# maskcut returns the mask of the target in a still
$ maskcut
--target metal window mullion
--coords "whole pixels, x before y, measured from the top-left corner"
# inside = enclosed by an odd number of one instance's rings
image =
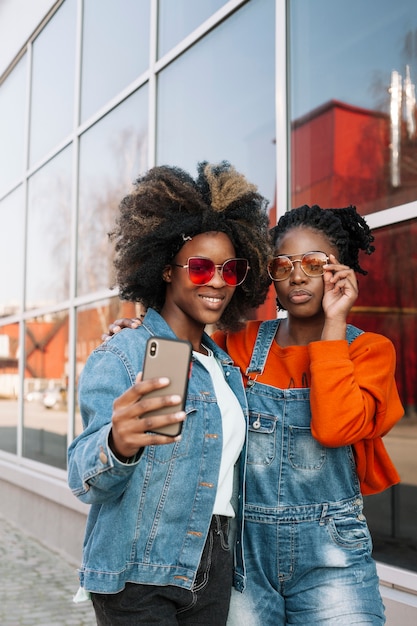
[[[157,124],[156,120],[157,110],[157,85],[156,66],[157,56],[158,34],[158,0],[151,0],[150,11],[150,29],[149,52],[149,72],[148,95],[148,149],[147,164],[148,168],[156,165],[156,140]]]
[[[24,388],[26,365],[26,343],[25,339],[26,327],[26,322],[24,314],[26,307],[26,284],[28,260],[27,257],[28,245],[28,218],[29,214],[28,205],[29,200],[28,195],[29,190],[28,179],[30,164],[31,97],[32,75],[33,45],[30,41],[27,46],[26,103],[25,111],[24,152],[23,203],[24,201],[23,238],[23,272],[21,278],[22,282],[21,287],[21,309],[19,313],[19,350],[18,373],[19,382],[17,430],[16,436],[17,440],[16,452],[18,457],[23,457],[23,436],[24,414]]]
[[[289,58],[287,41],[289,40],[288,29],[289,0],[276,0],[275,57],[276,62],[275,83],[276,141],[276,212],[277,218],[291,208],[290,189],[290,158],[289,128],[290,130],[289,115]]]
[[[68,330],[68,367],[67,378],[68,382],[67,395],[67,436],[68,446],[74,437],[75,410],[76,412],[75,399],[76,353],[76,322],[77,318],[75,305],[77,289],[77,256],[78,212],[79,166],[79,147],[80,137],[79,133],[81,102],[82,50],[83,42],[82,38],[83,28],[83,0],[77,0],[76,50],[75,65],[75,82],[72,149],[71,196],[71,215],[70,284]]]

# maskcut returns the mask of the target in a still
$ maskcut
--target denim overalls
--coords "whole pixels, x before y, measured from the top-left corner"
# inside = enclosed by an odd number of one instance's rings
[[[246,567],[246,587],[243,593],[233,592],[228,624],[243,626],[278,626],[286,624],[301,624],[308,626],[315,624],[385,624],[375,564],[371,556],[372,542],[362,508],[363,504],[351,446],[325,448],[312,437],[310,430],[311,413],[308,388],[279,389],[256,381],[261,375],[280,320],[261,323],[248,370],[247,398],[249,409],[249,427],[246,478],[246,493],[243,555]],[[348,325],[347,339],[350,343],[362,331]]]

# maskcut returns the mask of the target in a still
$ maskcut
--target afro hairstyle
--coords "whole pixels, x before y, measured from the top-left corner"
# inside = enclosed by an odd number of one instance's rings
[[[110,234],[110,239],[114,243],[115,255],[114,259],[115,281],[119,288],[119,294],[122,299],[137,302],[160,311],[165,301],[166,284],[162,277],[164,268],[169,265],[184,243],[186,237],[192,237],[205,232],[222,232],[227,234],[235,248],[236,256],[248,259],[250,270],[243,284],[237,287],[233,297],[217,326],[226,330],[237,330],[248,317],[250,310],[260,305],[265,300],[270,283],[267,271],[267,264],[271,254],[267,206],[268,202],[247,179],[225,160],[218,164],[199,162],[195,179],[182,169],[172,166],[156,166],[135,181],[132,192],[123,198],[120,204],[114,230]]]

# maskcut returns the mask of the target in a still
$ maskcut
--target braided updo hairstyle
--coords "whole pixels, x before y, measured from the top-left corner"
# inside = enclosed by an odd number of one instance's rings
[[[270,231],[274,247],[276,248],[284,234],[288,231],[298,227],[307,227],[324,234],[338,250],[340,263],[347,265],[360,274],[366,275],[367,271],[362,269],[359,263],[359,250],[363,251],[370,256],[376,248],[372,245],[374,238],[369,227],[363,217],[358,214],[355,207],[322,209],[317,205],[310,206],[304,205],[287,212],[280,218],[276,226]]]
[[[121,299],[139,302],[160,312],[165,300],[166,284],[162,278],[164,268],[170,264],[185,242],[185,238],[212,231],[223,232],[229,237],[235,248],[236,256],[248,259],[250,268],[245,282],[236,288],[234,295],[218,324],[220,328],[235,330],[244,322],[250,309],[257,307],[265,300],[270,282],[267,272],[267,264],[271,251],[269,246],[267,200],[257,192],[257,187],[250,183],[227,162],[223,161],[217,165],[202,162],[198,164],[198,175],[195,180],[181,168],[169,166],[156,166],[137,179],[132,192],[121,201],[115,227],[109,236],[115,245],[115,277]]]

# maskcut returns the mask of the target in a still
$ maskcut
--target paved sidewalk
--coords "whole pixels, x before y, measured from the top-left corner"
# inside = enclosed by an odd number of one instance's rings
[[[76,604],[72,602],[72,598],[77,589],[78,583],[76,569],[59,555],[48,550],[35,540],[29,537],[0,516],[0,626],[96,626],[91,602]]]

